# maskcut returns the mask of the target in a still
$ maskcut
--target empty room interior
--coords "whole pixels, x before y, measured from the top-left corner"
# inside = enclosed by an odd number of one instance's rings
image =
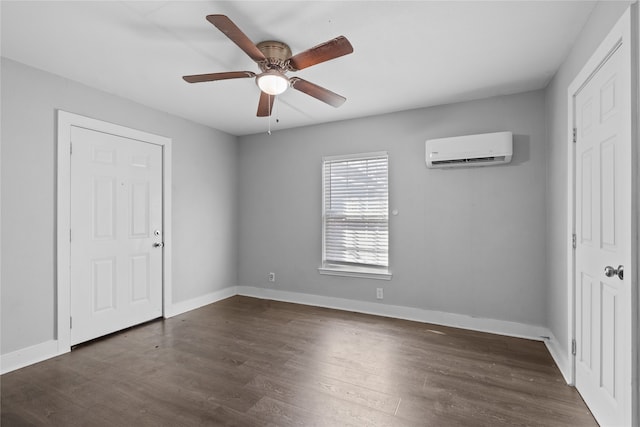
[[[0,1],[1,37],[0,87],[1,107],[0,409],[2,426],[70,425],[405,426],[596,426],[639,426],[638,205],[638,93],[640,42],[636,1],[548,1],[27,1]]]

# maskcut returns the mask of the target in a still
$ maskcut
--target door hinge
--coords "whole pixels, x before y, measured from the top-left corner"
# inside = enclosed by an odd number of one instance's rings
[[[574,232],[574,234],[572,234],[572,245],[573,249],[576,249],[577,247],[577,236]]]
[[[70,315],[70,329],[72,329],[72,318]]]
[[[577,141],[577,129],[575,128],[573,128],[573,134],[572,139],[573,143],[576,143]]]
[[[70,143],[70,156],[72,153],[72,143]]]
[[[571,351],[572,355],[575,356],[577,352],[577,347],[576,340],[574,339],[572,340]]]

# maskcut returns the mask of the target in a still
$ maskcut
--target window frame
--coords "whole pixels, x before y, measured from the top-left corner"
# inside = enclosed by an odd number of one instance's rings
[[[321,214],[322,228],[322,242],[321,265],[318,269],[320,274],[338,276],[354,277],[383,280],[391,280],[392,276],[390,268],[390,255],[389,251],[390,233],[389,200],[389,155],[387,151],[376,151],[378,152],[359,153],[343,155],[325,156],[322,159],[322,210]],[[387,266],[376,266],[367,264],[351,263],[334,263],[326,260],[326,194],[325,189],[327,181],[326,170],[325,166],[327,162],[362,160],[373,159],[382,157],[386,158],[387,165],[387,207],[386,211],[387,229],[387,249],[388,253]]]

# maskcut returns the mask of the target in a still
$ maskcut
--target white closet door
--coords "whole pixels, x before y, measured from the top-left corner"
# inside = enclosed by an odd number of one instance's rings
[[[162,316],[162,223],[162,147],[152,144],[74,126],[71,131],[72,152],[71,161],[71,346]]]

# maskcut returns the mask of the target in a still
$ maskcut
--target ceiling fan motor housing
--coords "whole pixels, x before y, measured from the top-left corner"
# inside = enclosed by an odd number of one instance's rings
[[[291,50],[287,44],[277,41],[264,41],[257,44],[256,46],[263,54],[267,58],[267,62],[259,65],[262,71],[275,70],[285,73],[287,70],[287,63],[292,54]]]

